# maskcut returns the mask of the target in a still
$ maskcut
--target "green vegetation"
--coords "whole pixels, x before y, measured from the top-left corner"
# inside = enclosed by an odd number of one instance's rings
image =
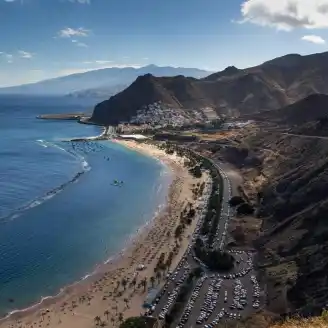
[[[122,328],[147,328],[147,326],[144,318],[140,317],[132,317],[125,320],[125,321],[121,323],[119,327]]]
[[[296,318],[289,318],[280,323],[278,323],[268,326],[271,328],[322,328],[326,328],[328,325],[328,312],[327,310],[323,310],[322,314],[320,316],[305,318],[300,318],[302,317]]]
[[[228,271],[232,269],[234,265],[234,260],[233,256],[228,253],[217,250],[208,250],[201,239],[197,237],[195,244],[194,251],[196,256],[205,264],[212,270],[221,271]]]
[[[254,213],[254,209],[253,206],[248,203],[244,203],[240,204],[237,208],[237,210],[236,210],[238,215],[252,215]]]
[[[195,278],[198,278],[197,274],[201,274],[202,270],[201,268],[197,268],[192,271],[191,271],[183,284],[180,289],[177,297],[175,302],[170,311],[166,314],[165,319],[165,326],[168,327],[172,324],[174,320],[180,316],[184,308],[189,296],[192,291]]]
[[[246,202],[245,201],[242,197],[238,196],[235,196],[231,198],[229,202],[231,206],[236,207],[237,207],[236,211],[238,215],[251,215],[254,213],[254,209],[252,205]]]
[[[234,265],[234,259],[230,254],[216,250],[212,250],[210,246],[213,245],[219,223],[220,217],[222,198],[222,178],[212,161],[188,149],[182,148],[172,143],[166,142],[160,146],[167,152],[172,153],[176,152],[180,156],[186,157],[185,166],[189,168],[190,173],[197,177],[201,177],[203,168],[209,171],[213,181],[211,193],[209,197],[208,207],[201,230],[201,234],[207,236],[207,242],[205,245],[202,239],[197,239],[194,247],[195,255],[212,270],[231,270]],[[190,208],[185,208],[183,213],[180,218],[180,222],[175,231],[175,237],[179,238],[183,233],[185,225],[189,223],[187,220],[195,215],[195,211],[190,204]],[[204,184],[194,188],[194,192],[195,198],[203,192]],[[245,212],[250,211],[250,209],[244,206],[240,209]]]
[[[235,196],[231,198],[229,202],[230,206],[234,207],[239,205],[243,203],[244,203],[244,199],[241,197],[239,196]]]

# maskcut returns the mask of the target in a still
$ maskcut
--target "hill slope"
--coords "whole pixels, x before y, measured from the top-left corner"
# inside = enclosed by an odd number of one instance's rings
[[[178,103],[180,108],[188,108],[203,106],[211,106],[220,114],[248,114],[266,110],[278,109],[293,103],[315,93],[328,94],[328,52],[306,56],[292,54],[277,58],[255,67],[240,70],[234,67],[229,67],[223,71],[198,80],[183,77],[177,78],[152,78],[151,82],[155,89],[160,88],[162,97],[158,93],[154,95],[138,94],[138,101],[128,104],[126,100],[127,95],[131,93],[130,87],[96,107],[93,119],[99,122],[100,117],[114,118],[114,121],[118,121],[122,118],[126,119],[138,110],[140,105],[147,105],[154,99],[174,105]],[[133,88],[142,90],[142,86],[137,85],[144,82],[141,78],[133,83]],[[112,112],[111,114],[100,114],[101,111]]]
[[[195,84],[197,80],[190,78],[186,78],[182,76],[157,78],[149,74],[139,77],[136,81],[129,86],[126,90],[97,105],[94,110],[91,121],[101,124],[116,124],[122,121],[128,121],[132,116],[136,114],[136,110],[146,105],[161,101],[163,103],[177,109],[196,104],[201,107],[207,103],[203,101],[203,96]]]
[[[267,121],[287,124],[292,125],[299,124],[297,125],[308,123],[311,121],[318,120],[328,116],[328,95],[322,94],[313,94],[303,99],[292,104],[274,111],[263,112],[253,116],[256,119],[263,121]]]
[[[191,76],[199,78],[207,76],[210,72],[194,68],[170,67],[161,67],[154,65],[150,65],[140,68],[129,67],[123,68],[108,68],[90,71],[83,73],[75,74],[42,81],[35,83],[13,87],[3,88],[0,89],[0,94],[55,95],[63,95],[84,90],[78,95],[82,97],[83,93],[87,94],[91,92],[93,94],[97,93],[97,88],[102,89],[106,88],[110,91],[118,88],[123,85],[128,85],[134,81],[138,76],[150,73],[156,76],[167,76],[180,75]],[[94,89],[91,91],[87,90],[89,89]]]
[[[256,166],[243,168],[245,183],[248,195],[254,195],[254,201],[258,202],[259,214],[263,219],[263,231],[257,242],[258,249],[260,253],[258,265],[263,278],[266,283],[267,305],[269,311],[281,314],[290,312],[305,315],[319,315],[328,302],[327,284],[328,278],[328,196],[326,192],[328,181],[328,138],[290,135],[278,131],[262,129],[256,130],[252,134],[249,130],[242,140],[243,147],[258,160]],[[242,167],[246,162],[239,161],[238,165]],[[261,193],[251,192],[252,189]]]

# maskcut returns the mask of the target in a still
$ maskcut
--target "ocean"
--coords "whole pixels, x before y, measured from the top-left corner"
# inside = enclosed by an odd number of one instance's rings
[[[61,288],[81,279],[94,270],[94,268],[119,252],[137,229],[153,218],[155,213],[165,201],[171,177],[168,168],[158,161],[108,141],[69,142],[69,138],[95,136],[102,132],[100,127],[79,124],[74,121],[53,121],[35,119],[38,114],[90,111],[93,104],[92,100],[63,98],[1,97],[0,96],[0,317],[16,309],[22,309],[40,301],[42,297],[58,294]],[[118,185],[115,180],[124,182]]]

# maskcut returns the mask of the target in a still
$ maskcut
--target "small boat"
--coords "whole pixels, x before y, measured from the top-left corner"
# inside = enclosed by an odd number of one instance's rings
[[[121,180],[121,181],[114,179],[112,183],[113,186],[117,186],[121,187],[122,186],[124,182]]]

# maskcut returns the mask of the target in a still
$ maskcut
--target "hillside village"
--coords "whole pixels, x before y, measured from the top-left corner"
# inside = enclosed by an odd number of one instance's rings
[[[125,123],[140,125],[147,124],[153,127],[164,127],[168,126],[177,127],[194,124],[201,123],[211,122],[213,120],[218,119],[218,117],[214,110],[210,107],[190,110],[181,110],[174,108],[159,101],[149,105],[145,106],[141,109],[137,110],[136,115],[132,116],[129,122]]]

